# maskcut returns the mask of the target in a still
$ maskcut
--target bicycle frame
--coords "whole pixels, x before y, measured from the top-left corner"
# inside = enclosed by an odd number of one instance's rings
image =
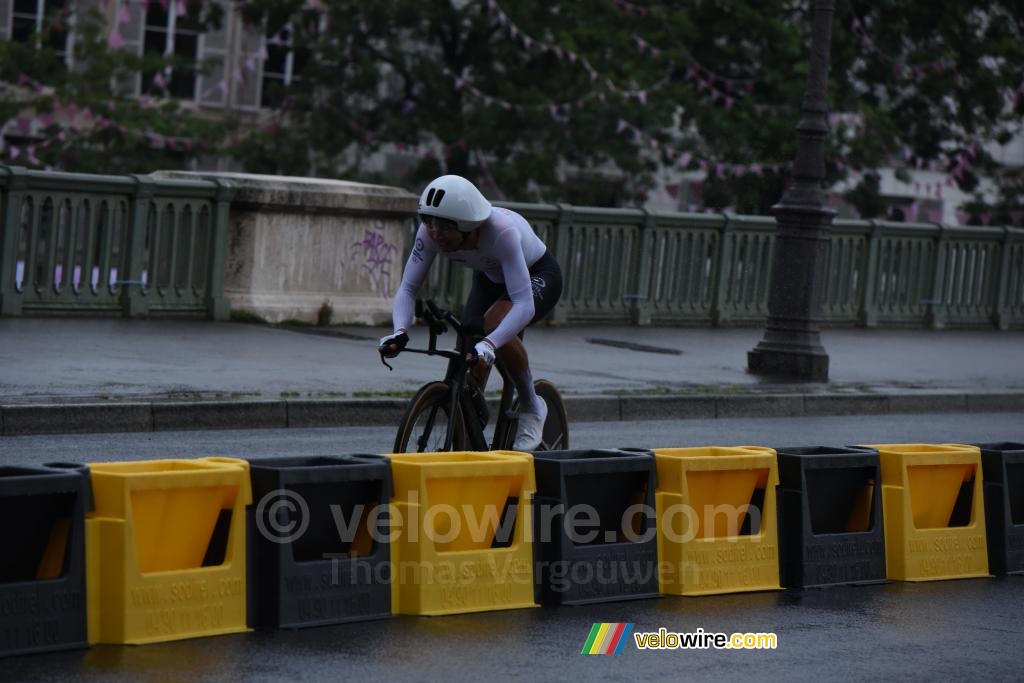
[[[474,342],[464,327],[451,312],[441,310],[430,300],[418,301],[416,315],[427,323],[429,334],[428,349],[404,348],[403,353],[415,353],[431,356],[440,356],[449,359],[443,382],[449,386],[448,424],[445,437],[444,450],[451,451],[457,410],[461,411],[473,451],[488,451],[484,427],[480,422],[473,406],[467,404],[462,398],[470,366],[467,356]],[[514,393],[512,377],[497,358],[494,365],[502,380],[503,386],[491,449],[503,448],[506,444],[498,442],[506,440],[510,420],[514,418],[512,411]],[[452,350],[441,350],[437,348],[437,338],[447,330],[445,323],[450,324],[457,336],[456,348]],[[382,357],[382,361],[391,370],[391,366]]]

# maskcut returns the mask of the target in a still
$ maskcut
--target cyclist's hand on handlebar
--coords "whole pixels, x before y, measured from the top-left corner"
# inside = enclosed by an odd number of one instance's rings
[[[394,358],[405,348],[409,341],[409,337],[404,329],[398,332],[381,338],[378,348],[379,353],[386,358]]]
[[[467,354],[467,362],[471,365],[478,363],[483,363],[485,367],[490,367],[494,363],[496,350],[493,344],[489,340],[485,339],[477,343],[471,353]]]

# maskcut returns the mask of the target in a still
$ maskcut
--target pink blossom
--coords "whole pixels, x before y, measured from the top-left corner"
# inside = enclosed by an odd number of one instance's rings
[[[111,31],[108,37],[108,46],[112,49],[119,49],[123,47],[125,43],[120,33],[119,29],[115,26]]]

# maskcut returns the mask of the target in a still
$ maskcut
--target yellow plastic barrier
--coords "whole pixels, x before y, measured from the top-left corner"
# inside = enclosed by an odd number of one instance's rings
[[[247,461],[227,458],[209,458],[194,460],[163,460],[90,464],[95,510],[86,517],[87,594],[90,643],[140,644],[246,631],[246,541],[245,508],[252,501]]]
[[[443,615],[534,606],[532,519],[530,502],[536,490],[532,459],[529,454],[509,452],[390,454],[394,487],[392,503],[392,609],[395,614]],[[504,544],[497,531],[512,501],[518,503],[513,531]]]
[[[880,453],[887,574],[890,580],[923,581],[988,576],[988,566],[980,450],[975,446],[952,444],[889,444],[870,446]]]
[[[658,549],[660,562],[669,564],[659,568],[662,594],[699,595],[780,589],[776,494],[778,471],[775,451],[770,448],[743,446],[655,449],[658,483],[655,498],[658,517]]]

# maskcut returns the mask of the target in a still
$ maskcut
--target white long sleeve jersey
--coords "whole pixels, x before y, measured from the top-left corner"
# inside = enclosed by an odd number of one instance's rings
[[[436,256],[440,253],[452,261],[481,272],[494,283],[505,283],[513,307],[496,329],[486,336],[499,349],[529,324],[535,314],[529,268],[545,254],[546,247],[523,217],[511,210],[494,207],[490,216],[479,228],[480,233],[476,248],[445,253],[441,251],[430,237],[424,225],[419,226],[412,251],[404,269],[402,280],[395,297],[393,312],[394,330],[409,329],[413,320],[416,293],[424,281]]]

